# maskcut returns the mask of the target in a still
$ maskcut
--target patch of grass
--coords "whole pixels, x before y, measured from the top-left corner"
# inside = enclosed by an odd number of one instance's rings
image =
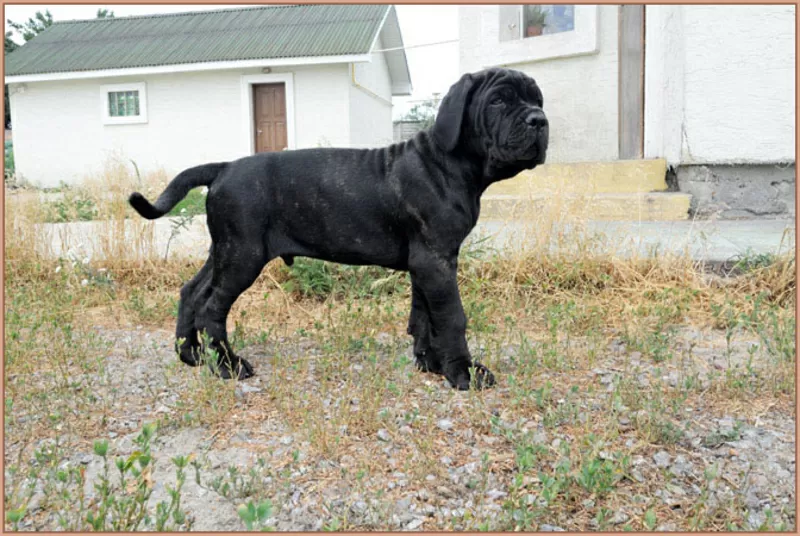
[[[407,274],[374,266],[349,266],[312,259],[297,258],[291,267],[285,267],[286,280],[283,284],[284,290],[301,297],[323,300],[330,296],[341,297],[346,293],[356,299],[372,297],[400,292],[404,287],[403,283],[408,280]]]
[[[767,253],[756,254],[750,247],[743,254],[734,259],[735,263],[733,267],[733,271],[746,272],[744,273],[768,267],[776,263],[778,258],[775,254]]]
[[[188,193],[166,216],[192,216],[206,213],[206,204],[207,194],[203,192],[203,188],[195,188]]]
[[[64,531],[81,531],[191,530],[191,521],[181,504],[182,490],[186,477],[185,470],[192,456],[177,456],[171,460],[176,469],[175,486],[166,484],[170,501],[161,501],[152,506],[149,502],[155,483],[152,477],[155,457],[151,450],[151,443],[156,430],[156,426],[147,424],[133,441],[136,449],[130,456],[111,459],[108,440],[96,440],[93,444],[93,454],[102,460],[102,471],[89,481],[84,466],[64,463],[71,453],[57,441],[34,451],[35,463],[27,473],[21,474],[17,466],[12,466],[12,493],[6,495],[7,522],[17,531],[30,514],[29,506],[37,488],[41,495],[39,502],[55,513],[57,526]],[[93,497],[86,496],[87,484],[94,490]]]
[[[86,190],[81,188],[67,188],[65,187],[60,189],[59,193],[53,194],[59,196],[56,199],[44,202],[44,221],[50,223],[60,223],[76,221],[88,221],[95,220],[98,216],[99,211],[96,202]]]
[[[7,179],[13,176],[15,172],[15,168],[13,148],[13,144],[12,140],[4,140],[4,166],[5,176]]]

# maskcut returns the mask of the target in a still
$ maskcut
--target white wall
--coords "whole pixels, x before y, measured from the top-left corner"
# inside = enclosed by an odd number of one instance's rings
[[[550,145],[548,151],[548,162],[608,161],[618,158],[618,5],[597,6],[599,13],[597,24],[598,52],[585,55],[547,59],[525,63],[513,63],[504,66],[525,72],[536,80],[544,94],[544,108],[550,123]],[[498,5],[467,5],[459,7],[460,31],[460,73],[474,72],[493,64],[492,58],[486,58],[487,40],[498,40]],[[534,45],[537,38],[533,38],[529,40]]]
[[[372,63],[351,64],[349,96],[350,116],[350,143],[352,147],[378,147],[391,144],[393,139],[392,124],[392,107],[391,80],[388,67],[383,53],[372,54]],[[384,49],[383,43],[379,40],[376,44],[376,50]]]
[[[256,74],[261,70],[231,70],[151,76],[26,83],[24,92],[11,85],[11,104],[16,170],[26,179],[41,186],[54,187],[63,182],[73,184],[103,169],[105,161],[114,155],[133,160],[144,170],[163,168],[169,175],[204,162],[235,159],[248,154],[242,118],[242,76]],[[296,148],[324,145],[349,146],[349,73],[347,64],[274,68],[272,72],[293,72],[295,100]],[[148,124],[104,125],[101,115],[102,100],[100,85],[144,81],[147,86]]]
[[[347,64],[331,64],[329,65],[307,66],[283,69],[294,72],[295,92],[296,148],[306,148],[322,146],[345,147],[350,145],[349,124],[349,72]],[[282,72],[279,68],[272,72]]]
[[[699,5],[689,6],[648,5],[646,9],[647,23],[645,118],[645,156],[665,156],[670,164],[759,163],[793,162],[795,146],[795,7],[778,5],[728,6]]]

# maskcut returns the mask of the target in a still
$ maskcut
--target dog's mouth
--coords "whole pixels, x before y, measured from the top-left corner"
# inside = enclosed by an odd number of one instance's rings
[[[520,158],[518,159],[538,165],[544,163],[549,139],[549,127],[545,125],[540,127],[530,127],[525,130],[525,136],[519,145],[520,149],[518,152]]]

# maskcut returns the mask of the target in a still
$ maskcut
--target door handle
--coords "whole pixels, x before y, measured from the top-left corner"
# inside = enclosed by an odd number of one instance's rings
[[[262,134],[262,130],[260,129],[258,129],[257,132],[258,134]]]

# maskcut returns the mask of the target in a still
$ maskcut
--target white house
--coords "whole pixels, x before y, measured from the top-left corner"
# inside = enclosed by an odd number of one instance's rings
[[[607,162],[622,159],[665,158],[681,190],[691,194],[696,212],[720,210],[729,217],[794,214],[795,170],[795,5],[501,5],[460,6],[460,71],[464,73],[499,64],[531,74],[542,87],[552,130],[548,162]]]
[[[321,146],[366,147],[392,143],[391,98],[395,95],[409,95],[412,87],[395,9],[388,5],[297,5],[259,7],[174,14],[59,22],[11,54],[6,59],[5,80],[9,87],[16,170],[27,181],[46,187],[75,183],[100,169],[112,154],[134,160],[140,168],[162,168],[170,174],[205,162],[231,160],[258,152]]]

